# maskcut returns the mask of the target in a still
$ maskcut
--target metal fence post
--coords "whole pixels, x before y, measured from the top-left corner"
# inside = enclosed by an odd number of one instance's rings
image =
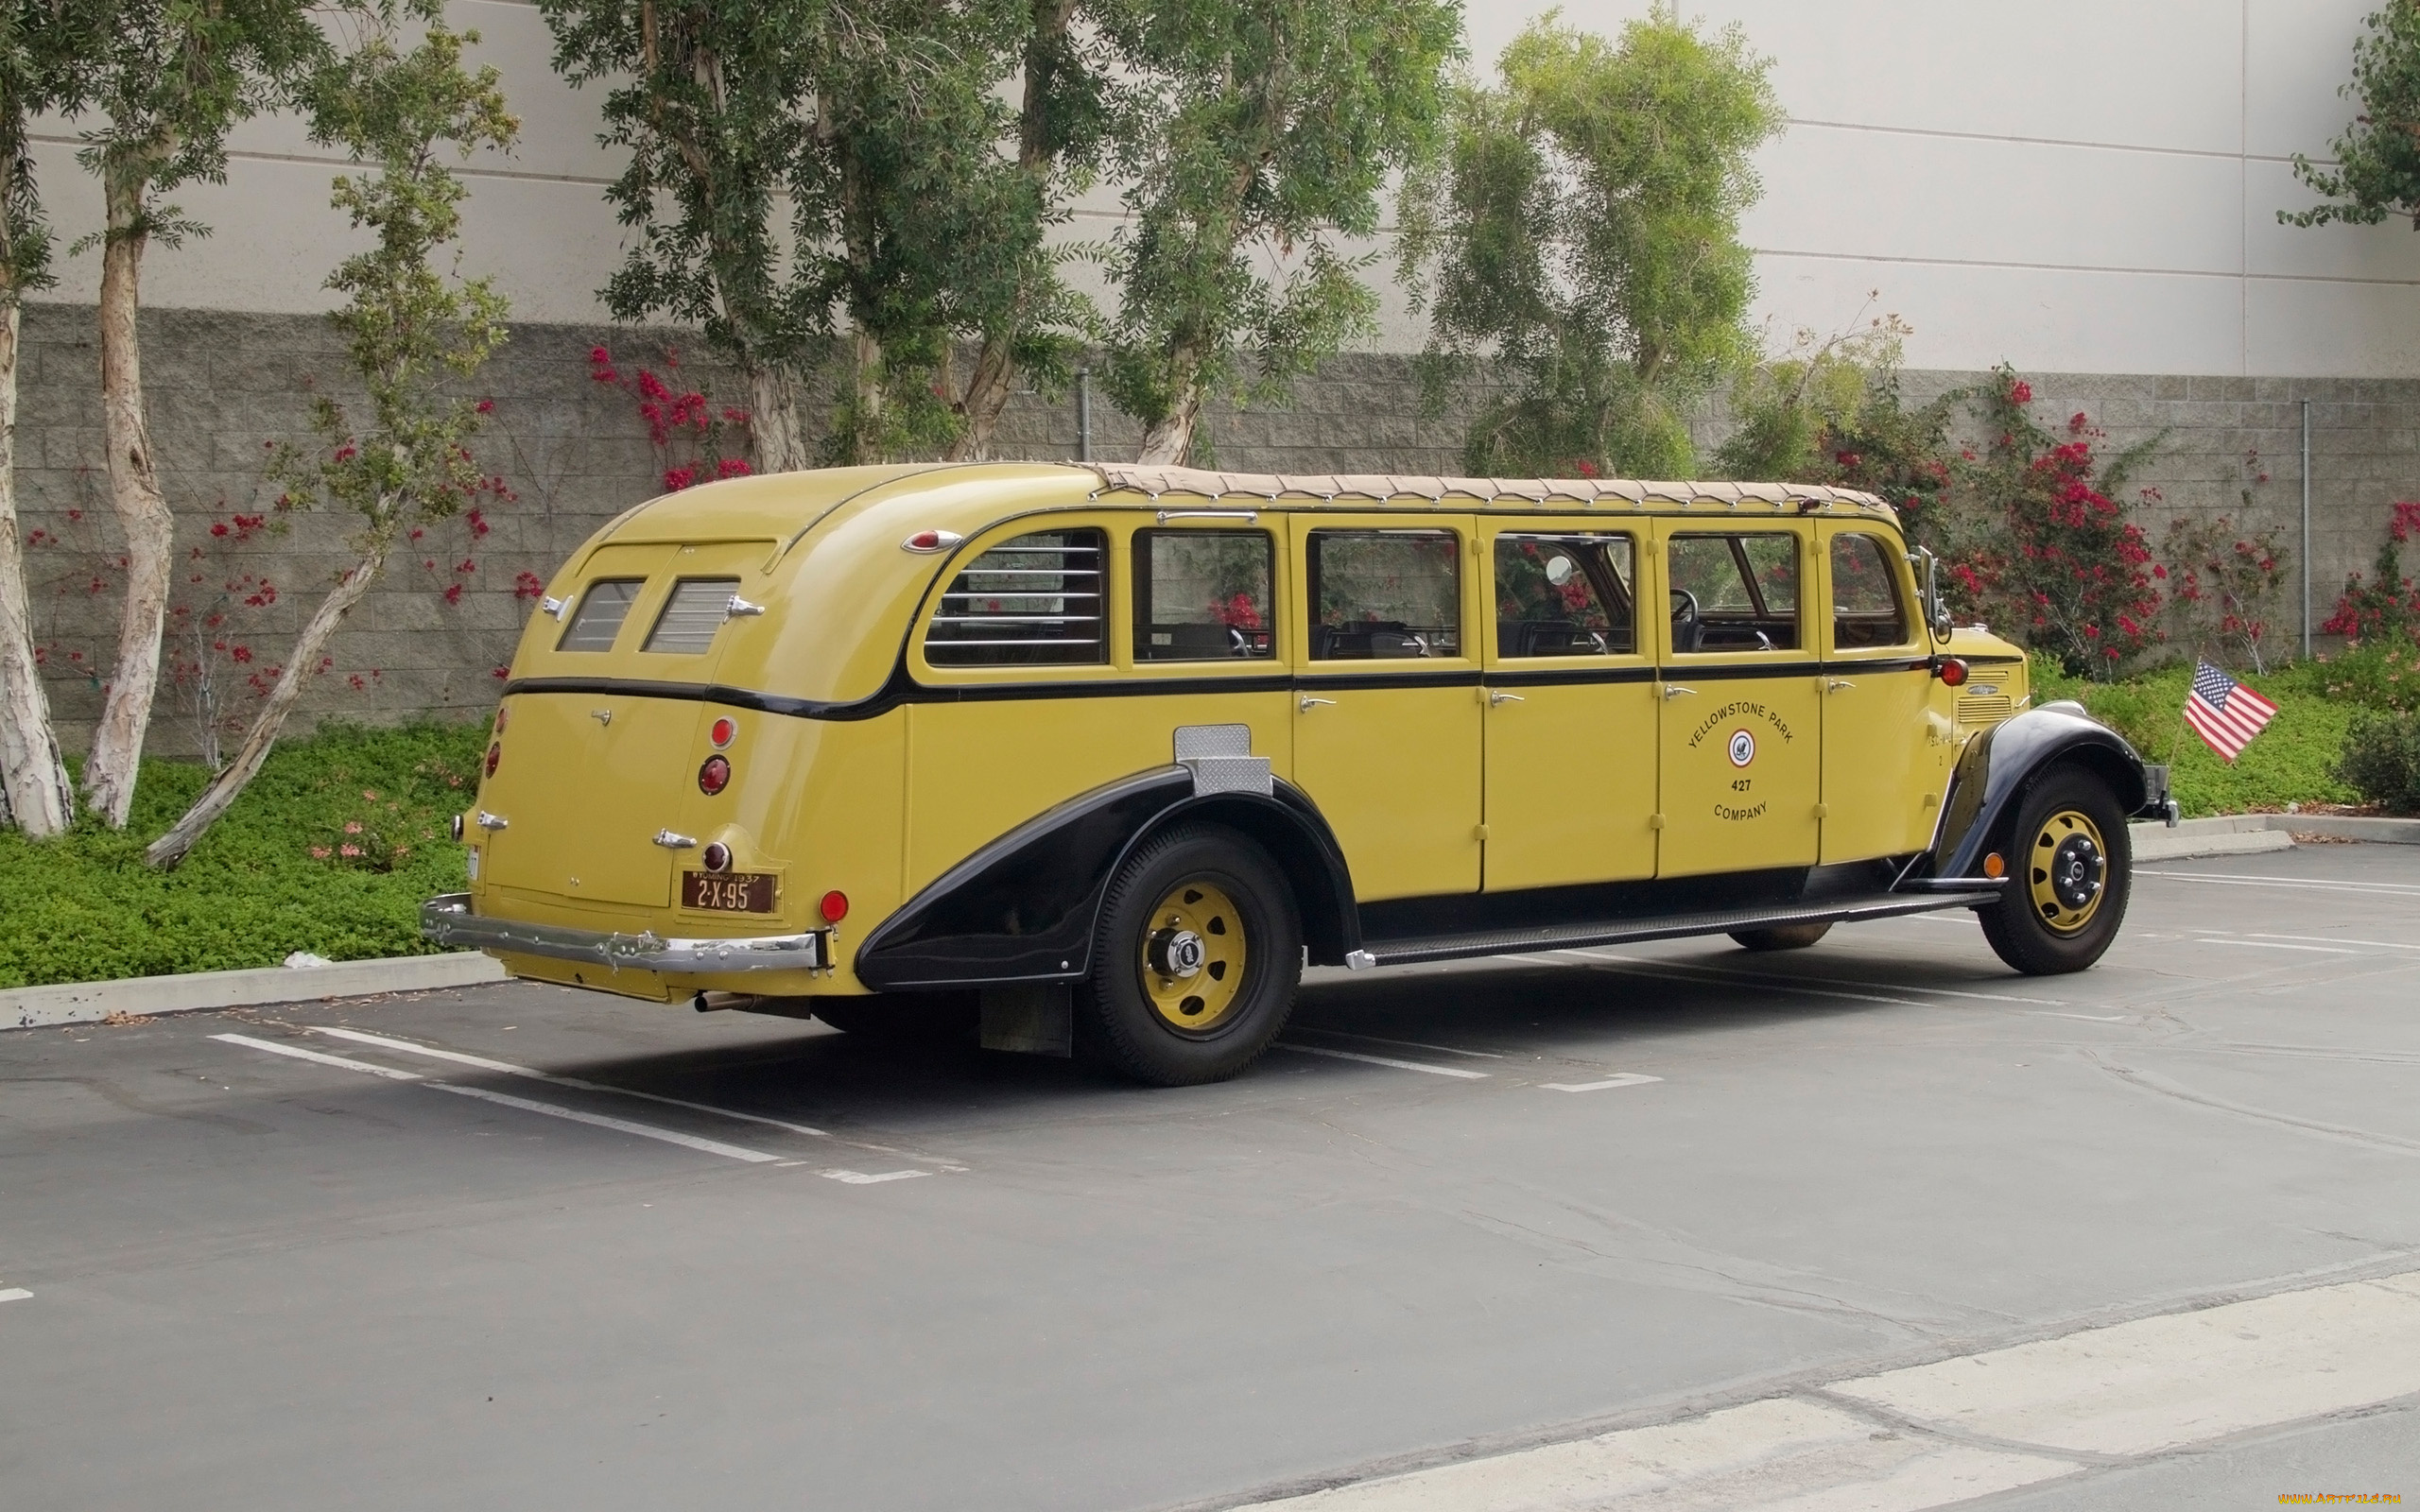
[[[2307,661],[2312,657],[2312,619],[2313,615],[2310,554],[2311,544],[2311,402],[2307,398],[2301,401],[2301,476],[2302,497],[2301,526],[2302,608],[2302,656]]]
[[[1079,461],[1087,462],[1092,461],[1092,417],[1090,373],[1088,369],[1080,369],[1076,376],[1076,387]]]

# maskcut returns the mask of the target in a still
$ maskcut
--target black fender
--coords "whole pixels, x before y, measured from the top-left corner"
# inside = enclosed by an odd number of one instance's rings
[[[2167,795],[2153,792],[2153,782],[2141,758],[2122,736],[2087,715],[2079,704],[2054,704],[2025,712],[1976,734],[1966,745],[1951,781],[1933,850],[1933,876],[1945,878],[1979,877],[1984,854],[2003,834],[2034,778],[2054,765],[2070,764],[2084,767],[2108,782],[2123,812],[2138,815]]]
[[[1067,799],[1000,836],[946,871],[882,922],[856,953],[855,972],[867,987],[883,991],[1080,980],[1089,973],[1098,921],[1109,884],[1125,859],[1150,833],[1182,818],[1202,818],[1240,831],[1263,844],[1287,876],[1300,910],[1305,940],[1316,964],[1340,964],[1361,943],[1350,878],[1340,849],[1317,807],[1293,784],[1275,779],[1268,795],[1248,791],[1199,792],[1192,769],[1173,765],[1135,774]]]

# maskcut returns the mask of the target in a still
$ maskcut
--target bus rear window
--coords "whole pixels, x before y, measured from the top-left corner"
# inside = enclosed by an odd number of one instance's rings
[[[649,653],[701,654],[709,648],[716,633],[730,616],[730,606],[740,582],[736,577],[688,578],[678,582],[642,648]]]
[[[1106,662],[1104,575],[1105,534],[1098,529],[1071,529],[1023,534],[980,553],[955,576],[942,594],[925,641],[925,659],[935,667],[1098,664]]]
[[[557,645],[557,650],[570,652],[609,652],[644,583],[644,579],[609,579],[597,581],[587,589]]]

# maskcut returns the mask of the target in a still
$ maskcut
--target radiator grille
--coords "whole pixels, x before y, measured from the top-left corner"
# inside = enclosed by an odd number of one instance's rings
[[[2014,711],[2013,698],[2005,695],[1969,695],[1958,700],[1958,716],[1961,723],[1974,725],[1995,724],[2012,716]]]

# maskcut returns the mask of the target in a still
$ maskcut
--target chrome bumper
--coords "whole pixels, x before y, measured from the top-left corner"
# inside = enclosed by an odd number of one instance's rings
[[[829,955],[826,932],[752,937],[666,938],[649,932],[631,935],[477,916],[471,911],[469,893],[454,893],[432,898],[421,906],[421,932],[424,937],[449,946],[525,954],[677,975],[825,968]]]

